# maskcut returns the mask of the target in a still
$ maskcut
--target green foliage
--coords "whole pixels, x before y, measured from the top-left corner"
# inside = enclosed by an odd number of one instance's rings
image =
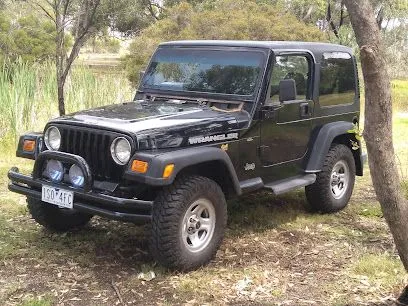
[[[28,15],[21,17],[16,20],[12,20],[6,14],[0,13],[0,57],[15,60],[20,57],[25,62],[40,62],[51,58],[55,56],[55,28],[51,22],[47,20],[41,19],[33,15]]]
[[[347,133],[353,134],[355,139],[356,140],[350,139],[351,148],[356,151],[360,149],[360,144],[363,139],[362,131],[359,128],[359,127],[358,123],[355,123],[353,129],[347,131]]]
[[[114,30],[118,31],[122,33],[126,36],[131,36],[140,32],[140,30],[146,28],[156,20],[149,12],[146,6],[150,3],[150,1],[130,0],[120,0],[116,1],[106,1],[106,5],[110,13],[109,15],[110,27]]]
[[[399,25],[387,30],[383,32],[383,36],[386,50],[386,58],[389,69],[391,76],[395,78],[408,77],[408,54],[407,50],[408,44],[408,20],[403,20]],[[406,14],[408,17],[408,9]]]
[[[273,3],[282,8],[286,11],[290,12],[296,16],[299,20],[303,20],[308,23],[315,24],[318,20],[322,20],[326,17],[327,7],[327,0],[317,0],[313,1],[307,0],[293,0],[289,1],[285,0],[266,0],[263,2],[269,3]]]
[[[138,83],[139,73],[146,64],[149,58],[159,43],[163,41],[187,39],[225,39],[248,40],[291,40],[320,41],[324,40],[323,34],[314,26],[307,25],[297,19],[294,15],[281,11],[275,6],[268,4],[242,0],[236,1],[231,0],[219,1],[208,2],[204,5],[194,7],[184,2],[177,5],[169,10],[166,17],[147,28],[132,43],[130,47],[130,54],[123,59],[129,79],[134,83]]]
[[[354,136],[357,141],[351,140],[350,140],[352,147],[353,150],[357,150],[361,147],[360,146],[358,142],[361,142],[363,138],[362,132],[360,131],[359,126],[357,123],[355,123],[353,129],[347,131],[347,133],[352,134],[354,134]]]

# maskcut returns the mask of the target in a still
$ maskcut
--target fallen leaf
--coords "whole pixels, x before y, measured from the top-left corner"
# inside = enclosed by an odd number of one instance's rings
[[[150,271],[146,273],[144,273],[142,272],[137,275],[137,278],[141,280],[148,281],[150,281],[154,279],[155,277],[156,279],[156,275],[154,271]]]

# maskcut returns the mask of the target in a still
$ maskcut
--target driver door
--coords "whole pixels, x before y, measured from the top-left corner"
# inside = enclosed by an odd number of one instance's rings
[[[312,57],[308,54],[297,53],[295,54],[280,54],[276,56],[274,67],[272,73],[268,97],[262,111],[260,159],[264,167],[300,160],[304,157],[306,153],[311,130],[311,118],[313,110],[313,101],[311,100],[312,86],[311,80],[313,65]],[[286,101],[280,101],[285,94],[280,93],[280,85],[282,80],[293,80],[295,84],[296,90],[293,97]]]

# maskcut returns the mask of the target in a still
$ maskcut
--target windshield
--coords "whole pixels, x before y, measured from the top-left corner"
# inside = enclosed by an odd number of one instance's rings
[[[146,72],[141,85],[146,88],[175,91],[187,91],[234,95],[252,96],[260,79],[265,56],[264,52],[258,51],[241,51],[209,50],[166,48],[162,48],[157,51],[153,57],[150,66]]]

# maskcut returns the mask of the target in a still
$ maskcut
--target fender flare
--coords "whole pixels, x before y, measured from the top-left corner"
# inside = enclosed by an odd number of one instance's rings
[[[237,195],[243,194],[242,192],[235,169],[227,153],[219,148],[217,147],[193,147],[179,150],[165,152],[161,153],[157,152],[136,152],[129,163],[129,165],[124,174],[126,179],[135,181],[153,186],[165,186],[173,183],[178,173],[187,167],[192,166],[206,162],[221,162],[226,168],[234,189]],[[133,160],[140,160],[148,162],[148,171],[144,174],[136,173],[130,170]],[[165,166],[169,164],[174,164],[174,170],[170,177],[166,179],[162,178],[162,176]]]
[[[347,130],[352,130],[354,127],[353,123],[344,121],[337,121],[339,122],[334,122],[323,125],[315,134],[315,137],[312,137],[311,142],[311,148],[309,151],[308,158],[306,158],[306,162],[305,173],[315,173],[320,172],[327,154],[333,141],[336,137],[341,135],[348,134]]]

